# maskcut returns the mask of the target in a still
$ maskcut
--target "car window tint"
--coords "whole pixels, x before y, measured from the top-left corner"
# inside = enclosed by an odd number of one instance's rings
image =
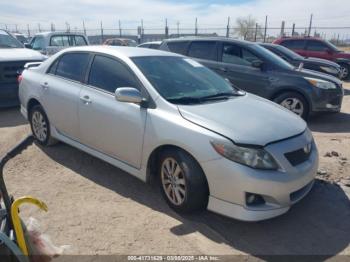
[[[83,46],[87,45],[87,44],[84,37],[82,36],[76,36],[78,35],[74,36],[75,44],[77,46]]]
[[[214,41],[196,41],[192,42],[190,47],[189,49],[188,56],[201,59],[212,60],[216,61],[216,42]]]
[[[320,41],[308,41],[307,46],[307,50],[314,51],[325,51],[329,49],[327,45],[326,45]]]
[[[250,64],[250,63],[243,59],[242,56],[242,50],[240,46],[229,44],[225,44],[223,45],[222,56],[222,62],[227,63],[241,65],[245,65],[249,66]]]
[[[32,48],[32,49],[37,50],[41,50],[45,48],[45,42],[43,37],[39,36],[35,37],[34,37],[31,44]]]
[[[92,64],[90,72],[88,84],[102,89],[112,93],[114,93],[117,88],[122,87],[130,87],[139,88],[138,83],[134,76],[131,72],[125,65],[118,61],[114,59],[104,56],[96,55]]]
[[[280,44],[288,48],[293,49],[304,49],[305,43],[305,41],[303,40],[286,40],[288,41],[284,41]]]
[[[186,50],[188,45],[188,42],[176,41],[172,42],[169,42],[166,44],[169,50],[172,52],[185,55],[186,54]]]
[[[62,77],[77,81],[81,81],[83,79],[85,72],[89,59],[89,54],[85,53],[67,53],[69,54],[65,54],[61,57],[57,67],[56,74]]]

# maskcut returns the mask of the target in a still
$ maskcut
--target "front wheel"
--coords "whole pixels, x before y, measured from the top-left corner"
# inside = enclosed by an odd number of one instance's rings
[[[190,213],[191,212],[205,209],[207,206],[209,194],[208,186],[206,178],[201,168],[195,159],[187,153],[181,150],[173,149],[162,151],[160,158],[158,170],[160,179],[161,189],[164,198],[171,208],[178,212]]]
[[[41,144],[45,146],[49,146],[55,144],[57,141],[53,138],[51,136],[50,124],[45,112],[41,105],[36,105],[30,110],[29,119],[31,128],[33,135],[37,141]]]
[[[350,77],[350,66],[346,64],[340,64],[341,68],[340,79],[344,80],[348,80]]]
[[[309,109],[308,104],[305,98],[301,95],[297,93],[293,92],[286,92],[276,97],[273,101],[277,103],[303,118],[305,121],[308,117],[309,113]]]

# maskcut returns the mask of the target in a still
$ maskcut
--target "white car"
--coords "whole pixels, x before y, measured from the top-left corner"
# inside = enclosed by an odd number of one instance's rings
[[[94,46],[67,49],[53,56],[36,68],[30,68],[22,73],[20,86],[21,112],[29,121],[35,138],[43,145],[51,145],[58,139],[110,163],[147,182],[153,176],[158,179],[165,199],[172,208],[180,212],[189,212],[205,208],[221,214],[241,220],[254,221],[270,218],[284,213],[311,190],[318,165],[318,153],[310,131],[300,117],[274,103],[236,89],[220,76],[192,59],[172,53],[144,48]]]

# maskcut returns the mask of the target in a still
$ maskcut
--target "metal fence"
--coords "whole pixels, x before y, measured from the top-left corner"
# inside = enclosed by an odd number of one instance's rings
[[[283,21],[280,27],[270,27],[266,24],[256,24],[255,27],[247,28],[243,31],[236,27],[229,24],[215,27],[206,26],[202,26],[196,22],[193,26],[182,26],[179,22],[174,25],[168,25],[167,21],[165,25],[153,26],[149,27],[146,23],[141,22],[140,25],[126,27],[122,27],[120,21],[115,28],[103,26],[102,22],[95,27],[85,27],[84,21],[80,27],[75,26],[71,27],[67,22],[65,27],[57,28],[53,23],[46,25],[38,24],[35,26],[27,24],[27,25],[8,24],[0,23],[0,28],[15,33],[21,33],[27,36],[31,37],[37,33],[48,31],[61,31],[78,32],[86,34],[92,44],[100,44],[108,38],[119,37],[123,37],[133,39],[139,43],[162,40],[166,38],[170,38],[186,36],[224,36],[238,39],[242,39],[251,41],[270,42],[281,36],[317,36],[331,41],[339,46],[346,46],[350,45],[350,27],[327,27],[309,26],[299,27],[294,24],[290,27],[286,27]]]

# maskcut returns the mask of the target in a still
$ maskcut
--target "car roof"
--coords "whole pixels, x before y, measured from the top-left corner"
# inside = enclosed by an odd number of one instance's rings
[[[250,45],[254,45],[258,43],[254,42],[251,42],[243,40],[234,39],[225,37],[200,37],[192,36],[190,37],[185,37],[175,38],[165,39],[164,42],[186,41],[221,41],[239,44]]]
[[[97,45],[95,46],[84,46],[74,47],[68,48],[63,50],[62,53],[77,51],[94,52],[107,54],[115,56],[135,57],[156,56],[163,56],[182,57],[182,56],[174,53],[152,49],[141,48],[135,47],[119,46]]]
[[[70,32],[58,31],[53,32],[49,31],[50,32],[44,32],[36,33],[35,36],[43,36],[45,37],[57,35],[73,35],[86,36],[82,33],[74,33]]]
[[[145,42],[139,45],[150,44],[160,44],[163,42],[161,41],[152,41],[148,42]]]
[[[318,37],[306,36],[295,36],[293,37],[283,37],[276,40],[278,40],[282,41],[291,40],[315,40],[322,41],[324,40]]]

